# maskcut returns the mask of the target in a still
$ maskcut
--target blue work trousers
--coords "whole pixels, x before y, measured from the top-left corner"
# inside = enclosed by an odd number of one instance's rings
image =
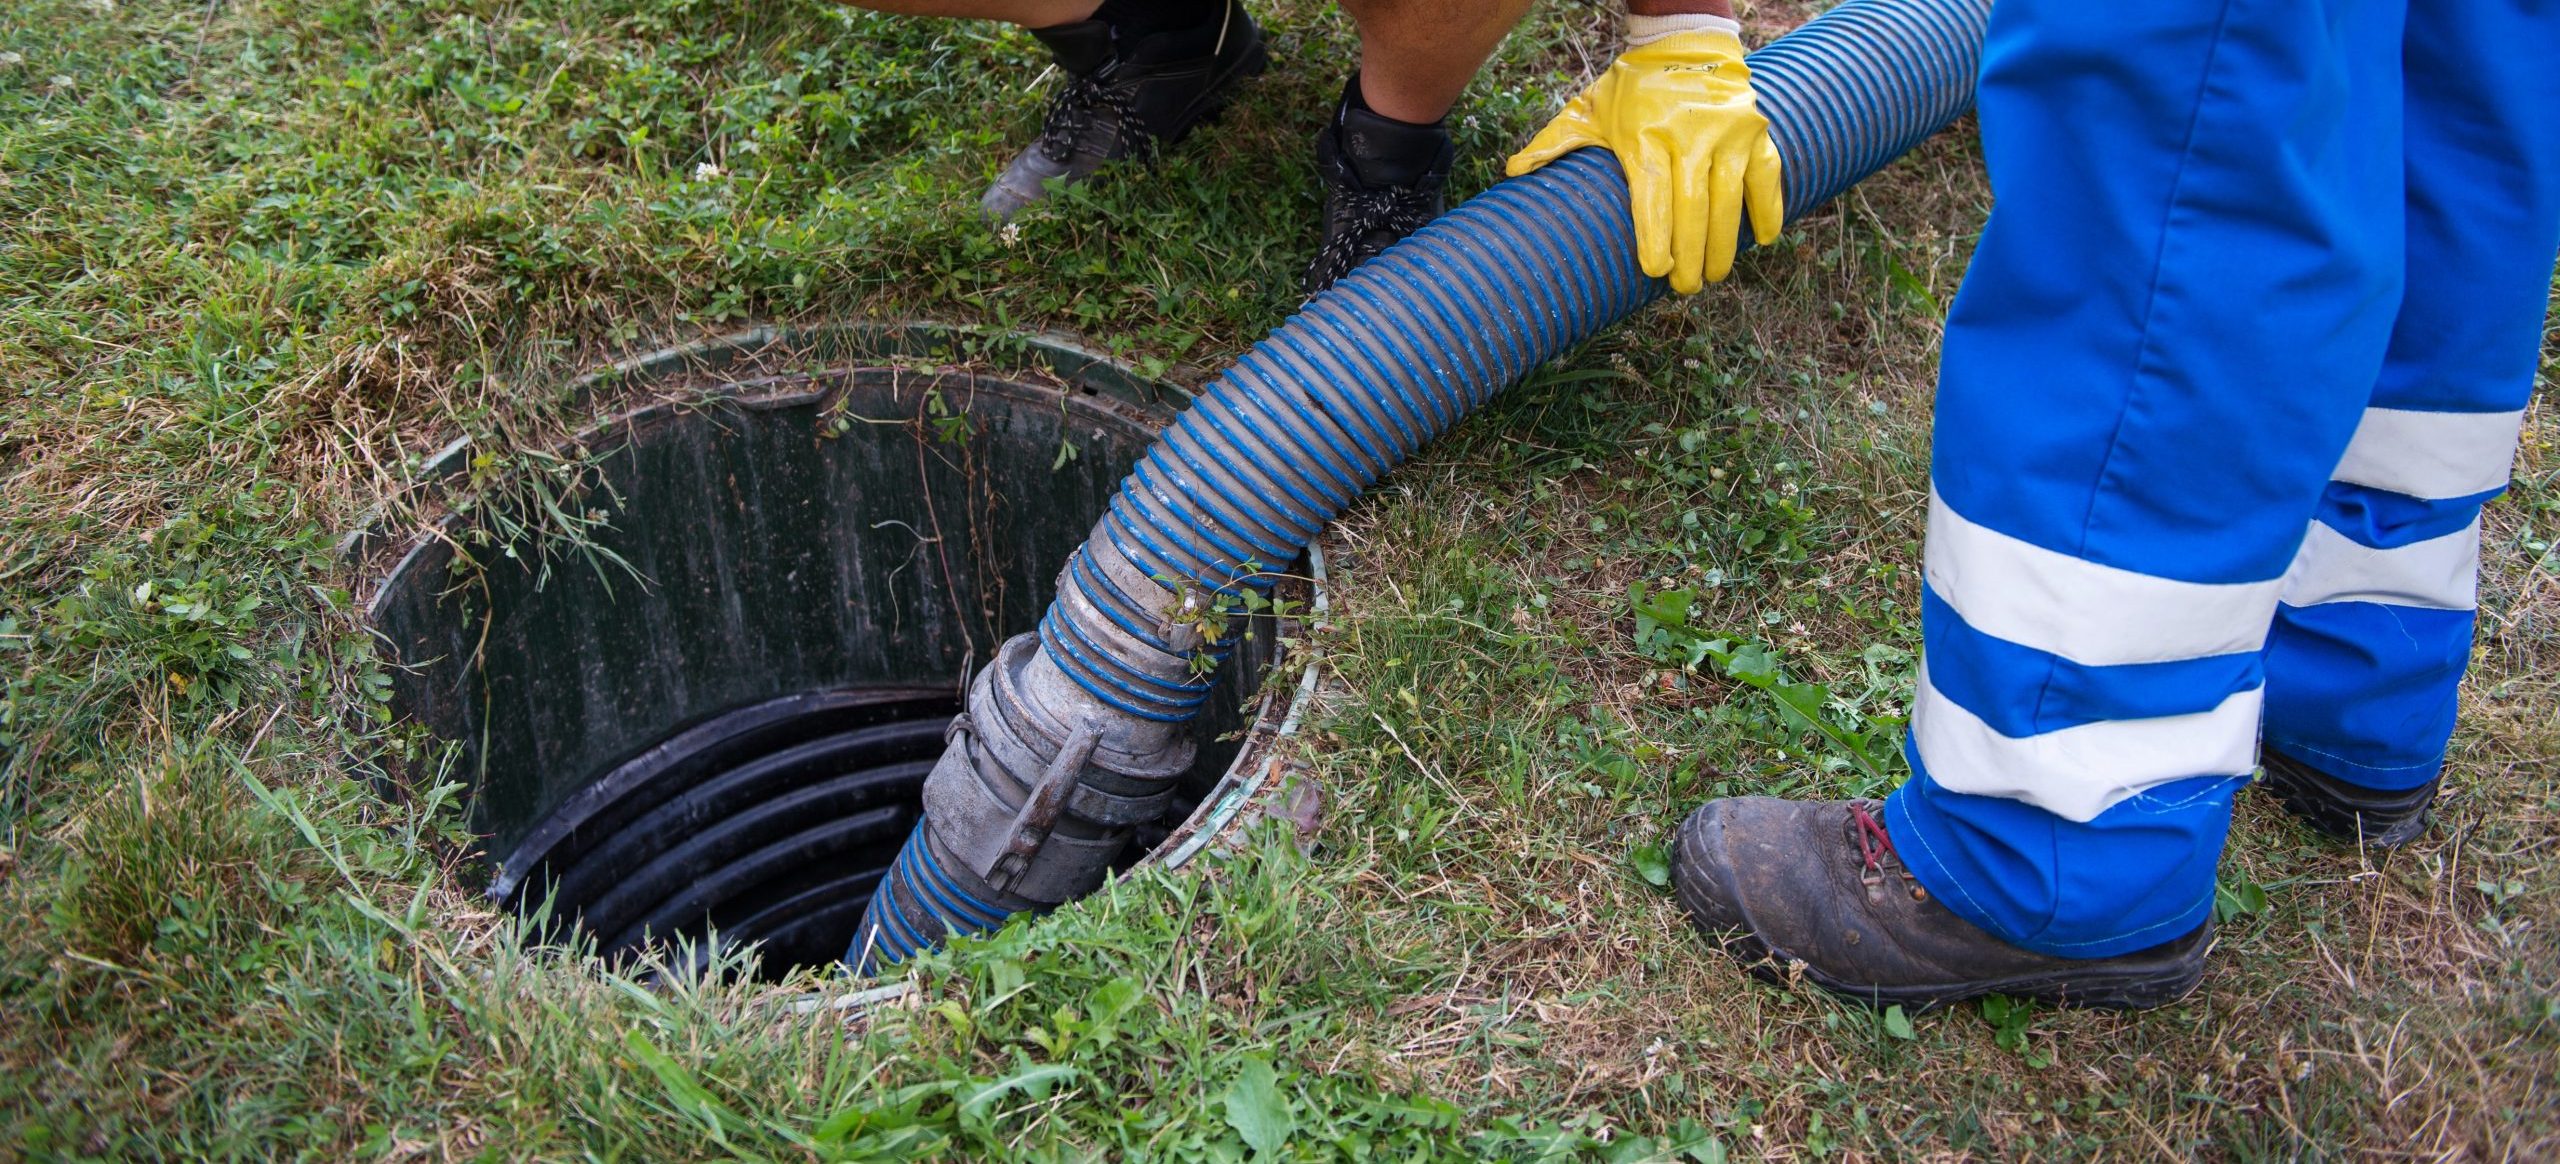
[[[1914,775],[1887,803],[1887,829],[1917,879],[1960,915],[2013,944],[2061,956],[2106,957],[2182,936],[2206,920],[2232,804],[2264,745],[2345,781],[2377,789],[2411,789],[2439,776],[2472,638],[2482,505],[2505,488],[2541,351],[2560,230],[2560,0],[2000,0],[1992,12],[1978,107],[1995,206],[1949,318],[1943,349],[1924,574],[1924,664],[1906,748]]]

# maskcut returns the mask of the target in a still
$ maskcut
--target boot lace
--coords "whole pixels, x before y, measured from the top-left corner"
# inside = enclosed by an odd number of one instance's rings
[[[1108,67],[1091,74],[1068,74],[1064,84],[1049,105],[1037,145],[1050,160],[1063,165],[1071,161],[1086,133],[1102,124],[1102,115],[1110,115],[1111,138],[1103,152],[1107,157],[1126,157],[1144,148],[1150,139],[1138,128],[1135,113],[1136,85],[1115,85],[1105,78],[1112,70]]]
[[[1340,213],[1339,226],[1323,242],[1313,265],[1318,277],[1310,280],[1316,286],[1328,285],[1361,263],[1432,221],[1435,204],[1434,191],[1420,186],[1338,190],[1335,195]]]
[[[1860,881],[1871,888],[1881,886],[1885,879],[1886,859],[1892,858],[1894,869],[1908,885],[1916,900],[1925,897],[1925,891],[1902,863],[1890,837],[1884,826],[1869,809],[1868,802],[1851,802],[1849,806],[1851,834],[1859,847],[1863,864]]]

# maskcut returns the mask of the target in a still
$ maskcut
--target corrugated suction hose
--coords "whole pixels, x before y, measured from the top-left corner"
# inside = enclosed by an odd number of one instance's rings
[[[1311,302],[1210,386],[1140,462],[1087,542],[1073,554],[1038,634],[1016,637],[972,683],[967,707],[926,785],[925,815],[876,894],[847,958],[858,969],[905,958],[955,932],[977,932],[1092,891],[1136,824],[1159,817],[1195,746],[1188,730],[1227,651],[1218,636],[1236,594],[1269,588],[1321,528],[1382,476],[1505,387],[1664,293],[1637,265],[1623,173],[1610,153],[1589,149],[1488,190],[1361,267]],[[1782,158],[1790,217],[1817,207],[1959,117],[1971,104],[1990,0],[1850,0],[1750,56],[1756,88]]]

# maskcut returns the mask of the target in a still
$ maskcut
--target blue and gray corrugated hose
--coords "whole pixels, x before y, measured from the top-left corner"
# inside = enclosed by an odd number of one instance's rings
[[[925,789],[925,818],[880,886],[847,958],[858,969],[904,959],[952,934],[984,931],[1016,913],[1046,909],[1094,890],[1136,823],[1157,819],[1195,750],[1190,729],[1226,651],[1205,636],[1220,596],[1267,589],[1325,524],[1398,464],[1504,388],[1664,293],[1637,265],[1622,170],[1606,151],[1587,150],[1486,191],[1339,281],[1219,377],[1145,456],[1062,575],[1059,594],[1036,633],[1010,640],[971,686],[968,705]],[[1971,104],[1990,0],[1850,0],[1750,56],[1755,86],[1782,159],[1790,218],[1819,206],[1959,117]]]

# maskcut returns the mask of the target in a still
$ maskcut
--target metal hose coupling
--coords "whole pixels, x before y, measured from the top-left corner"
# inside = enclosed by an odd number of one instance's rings
[[[858,930],[849,962],[865,971],[939,945],[951,934],[991,930],[1016,913],[1045,911],[1098,889],[1137,825],[1162,820],[1179,779],[1192,768],[1198,746],[1192,723],[1124,715],[1061,670],[1039,633],[1009,639],[970,685],[965,710],[946,730],[947,748],[923,785],[924,820],[880,884]],[[1163,688],[1199,683],[1192,660],[1207,646],[1176,600],[1168,611],[1081,611],[1108,641],[1092,644],[1118,668],[1134,659]],[[1167,595],[1122,554],[1080,554],[1081,568],[1100,571],[1123,594]],[[1076,587],[1061,586],[1061,603],[1094,602]]]

